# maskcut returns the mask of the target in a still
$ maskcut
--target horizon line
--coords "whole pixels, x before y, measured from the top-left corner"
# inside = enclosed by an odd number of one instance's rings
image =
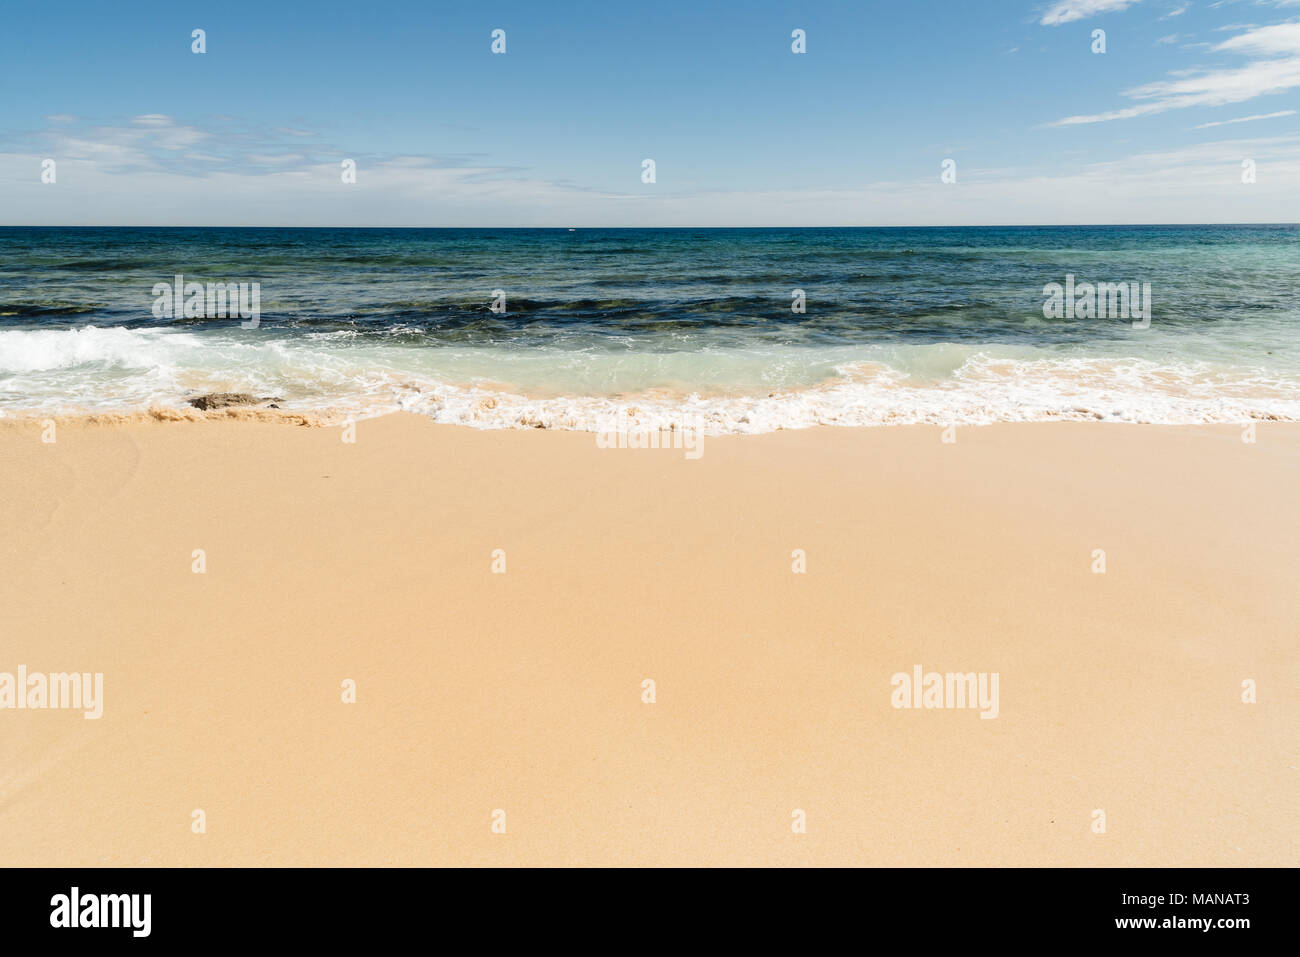
[[[997,228],[1020,229],[1055,228],[1132,228],[1218,226],[1300,226],[1300,221],[1240,221],[1236,222],[1142,222],[1120,223],[994,223],[972,224],[804,225],[726,225],[582,226],[539,226],[331,225],[129,224],[86,223],[76,224],[0,224],[0,229],[313,229],[331,230],[346,229],[368,230],[391,229],[418,230],[434,229],[449,230],[559,230],[661,230],[752,229],[756,230],[837,229],[984,229]]]

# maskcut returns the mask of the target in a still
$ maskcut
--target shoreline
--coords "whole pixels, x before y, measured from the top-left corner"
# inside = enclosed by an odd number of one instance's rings
[[[269,408],[259,403],[203,410],[191,407],[153,406],[145,410],[56,412],[23,410],[17,412],[0,410],[0,430],[38,429],[51,422],[58,426],[130,427],[139,425],[218,422],[240,422],[291,425],[327,429],[397,417],[421,419],[436,427],[490,433],[539,432],[568,433],[593,436],[611,432],[653,433],[691,430],[712,440],[727,438],[752,438],[783,433],[820,431],[861,432],[901,429],[936,430],[959,430],[1060,425],[1121,426],[1155,429],[1239,429],[1254,425],[1300,425],[1300,421],[1277,413],[1257,412],[1240,419],[1200,422],[1152,422],[1065,415],[1019,421],[882,421],[869,424],[818,422],[805,425],[776,426],[762,431],[713,431],[698,424],[704,419],[693,412],[673,418],[642,420],[630,416],[624,421],[601,419],[614,427],[551,426],[524,421],[513,425],[478,425],[457,421],[441,421],[426,412],[389,409],[358,414],[349,410],[328,408],[306,409]]]
[[[709,438],[697,460],[678,450],[598,449],[591,433],[441,427],[420,415],[400,414],[359,421],[351,445],[332,430],[223,418],[170,430],[149,422],[59,425],[56,443],[42,444],[37,423],[0,428],[8,491],[1,499],[0,603],[6,628],[0,672],[103,674],[102,715],[0,708],[0,857],[14,865],[782,864],[1176,866],[1297,865],[1300,822],[1291,731],[1300,721],[1300,651],[1295,644],[1300,424],[1260,422],[1252,445],[1235,425],[1110,428],[1114,423],[1015,423],[961,428],[947,445],[938,427],[817,428]],[[928,673],[998,676],[996,709],[895,707],[893,678]],[[493,811],[506,811],[507,833],[492,833]],[[1258,702],[1243,703],[1242,681],[1256,682]],[[340,699],[343,681],[355,680],[355,704]],[[806,813],[806,834],[791,831],[794,811]]]

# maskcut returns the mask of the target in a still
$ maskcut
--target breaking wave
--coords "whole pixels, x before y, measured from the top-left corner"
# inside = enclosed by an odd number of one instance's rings
[[[208,392],[237,392],[276,397],[277,414],[324,422],[409,410],[441,422],[486,429],[539,428],[590,431],[618,427],[668,428],[687,421],[711,434],[754,433],[819,426],[958,425],[1065,420],[1169,424],[1228,423],[1256,419],[1300,421],[1300,375],[1238,362],[1088,354],[1023,346],[944,343],[878,346],[711,346],[673,352],[669,338],[659,350],[630,352],[583,342],[561,346],[457,346],[425,341],[416,332],[364,337],[339,332],[254,336],[225,333],[87,326],[73,329],[0,330],[0,410],[7,416],[84,414],[190,416],[189,398]]]

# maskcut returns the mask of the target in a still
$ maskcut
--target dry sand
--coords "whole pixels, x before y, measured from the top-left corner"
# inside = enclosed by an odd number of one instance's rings
[[[397,415],[359,423],[353,445],[337,429],[242,421],[61,425],[51,445],[35,423],[0,426],[0,670],[103,672],[104,717],[92,721],[73,711],[0,710],[0,863],[41,865],[466,864],[1299,865],[1300,591],[1300,425],[1260,423],[1254,445],[1235,427],[1176,428],[1067,423],[963,428],[945,445],[937,428],[826,429],[707,440],[694,462],[678,450],[599,449],[589,433],[470,431]],[[891,707],[891,675],[926,670],[999,673],[999,715]],[[1258,703],[1242,703],[1243,680],[1257,682]],[[792,550],[806,551],[807,573],[792,573]],[[506,834],[491,832],[493,809],[506,811]],[[1106,550],[1107,573],[1093,574],[1094,548]],[[505,549],[506,573],[492,573],[492,550]],[[356,681],[357,703],[342,703],[343,680]],[[192,572],[193,550],[206,550],[206,574]],[[792,832],[793,810],[806,811],[807,833]],[[206,812],[206,834],[192,832],[193,810]],[[642,703],[645,678],[656,681],[656,703]],[[1094,809],[1105,810],[1106,833],[1093,833]]]

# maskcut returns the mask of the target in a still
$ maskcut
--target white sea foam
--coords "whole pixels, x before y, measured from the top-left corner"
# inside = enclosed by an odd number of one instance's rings
[[[871,426],[915,423],[973,425],[1012,421],[1076,420],[1174,424],[1231,423],[1253,418],[1300,421],[1300,376],[1291,370],[1200,359],[1097,354],[1100,345],[1048,352],[1023,346],[974,346],[946,343],[910,347],[713,349],[693,352],[621,353],[570,350],[401,345],[337,334],[285,337],[85,326],[77,329],[0,330],[0,409],[8,415],[90,412],[128,412],[186,407],[187,398],[205,392],[245,392],[278,398],[281,409],[360,417],[402,410],[425,414],[440,422],[483,428],[539,428],[594,431],[618,422],[632,428],[668,428],[687,419],[712,434],[753,433],[818,426]]]

